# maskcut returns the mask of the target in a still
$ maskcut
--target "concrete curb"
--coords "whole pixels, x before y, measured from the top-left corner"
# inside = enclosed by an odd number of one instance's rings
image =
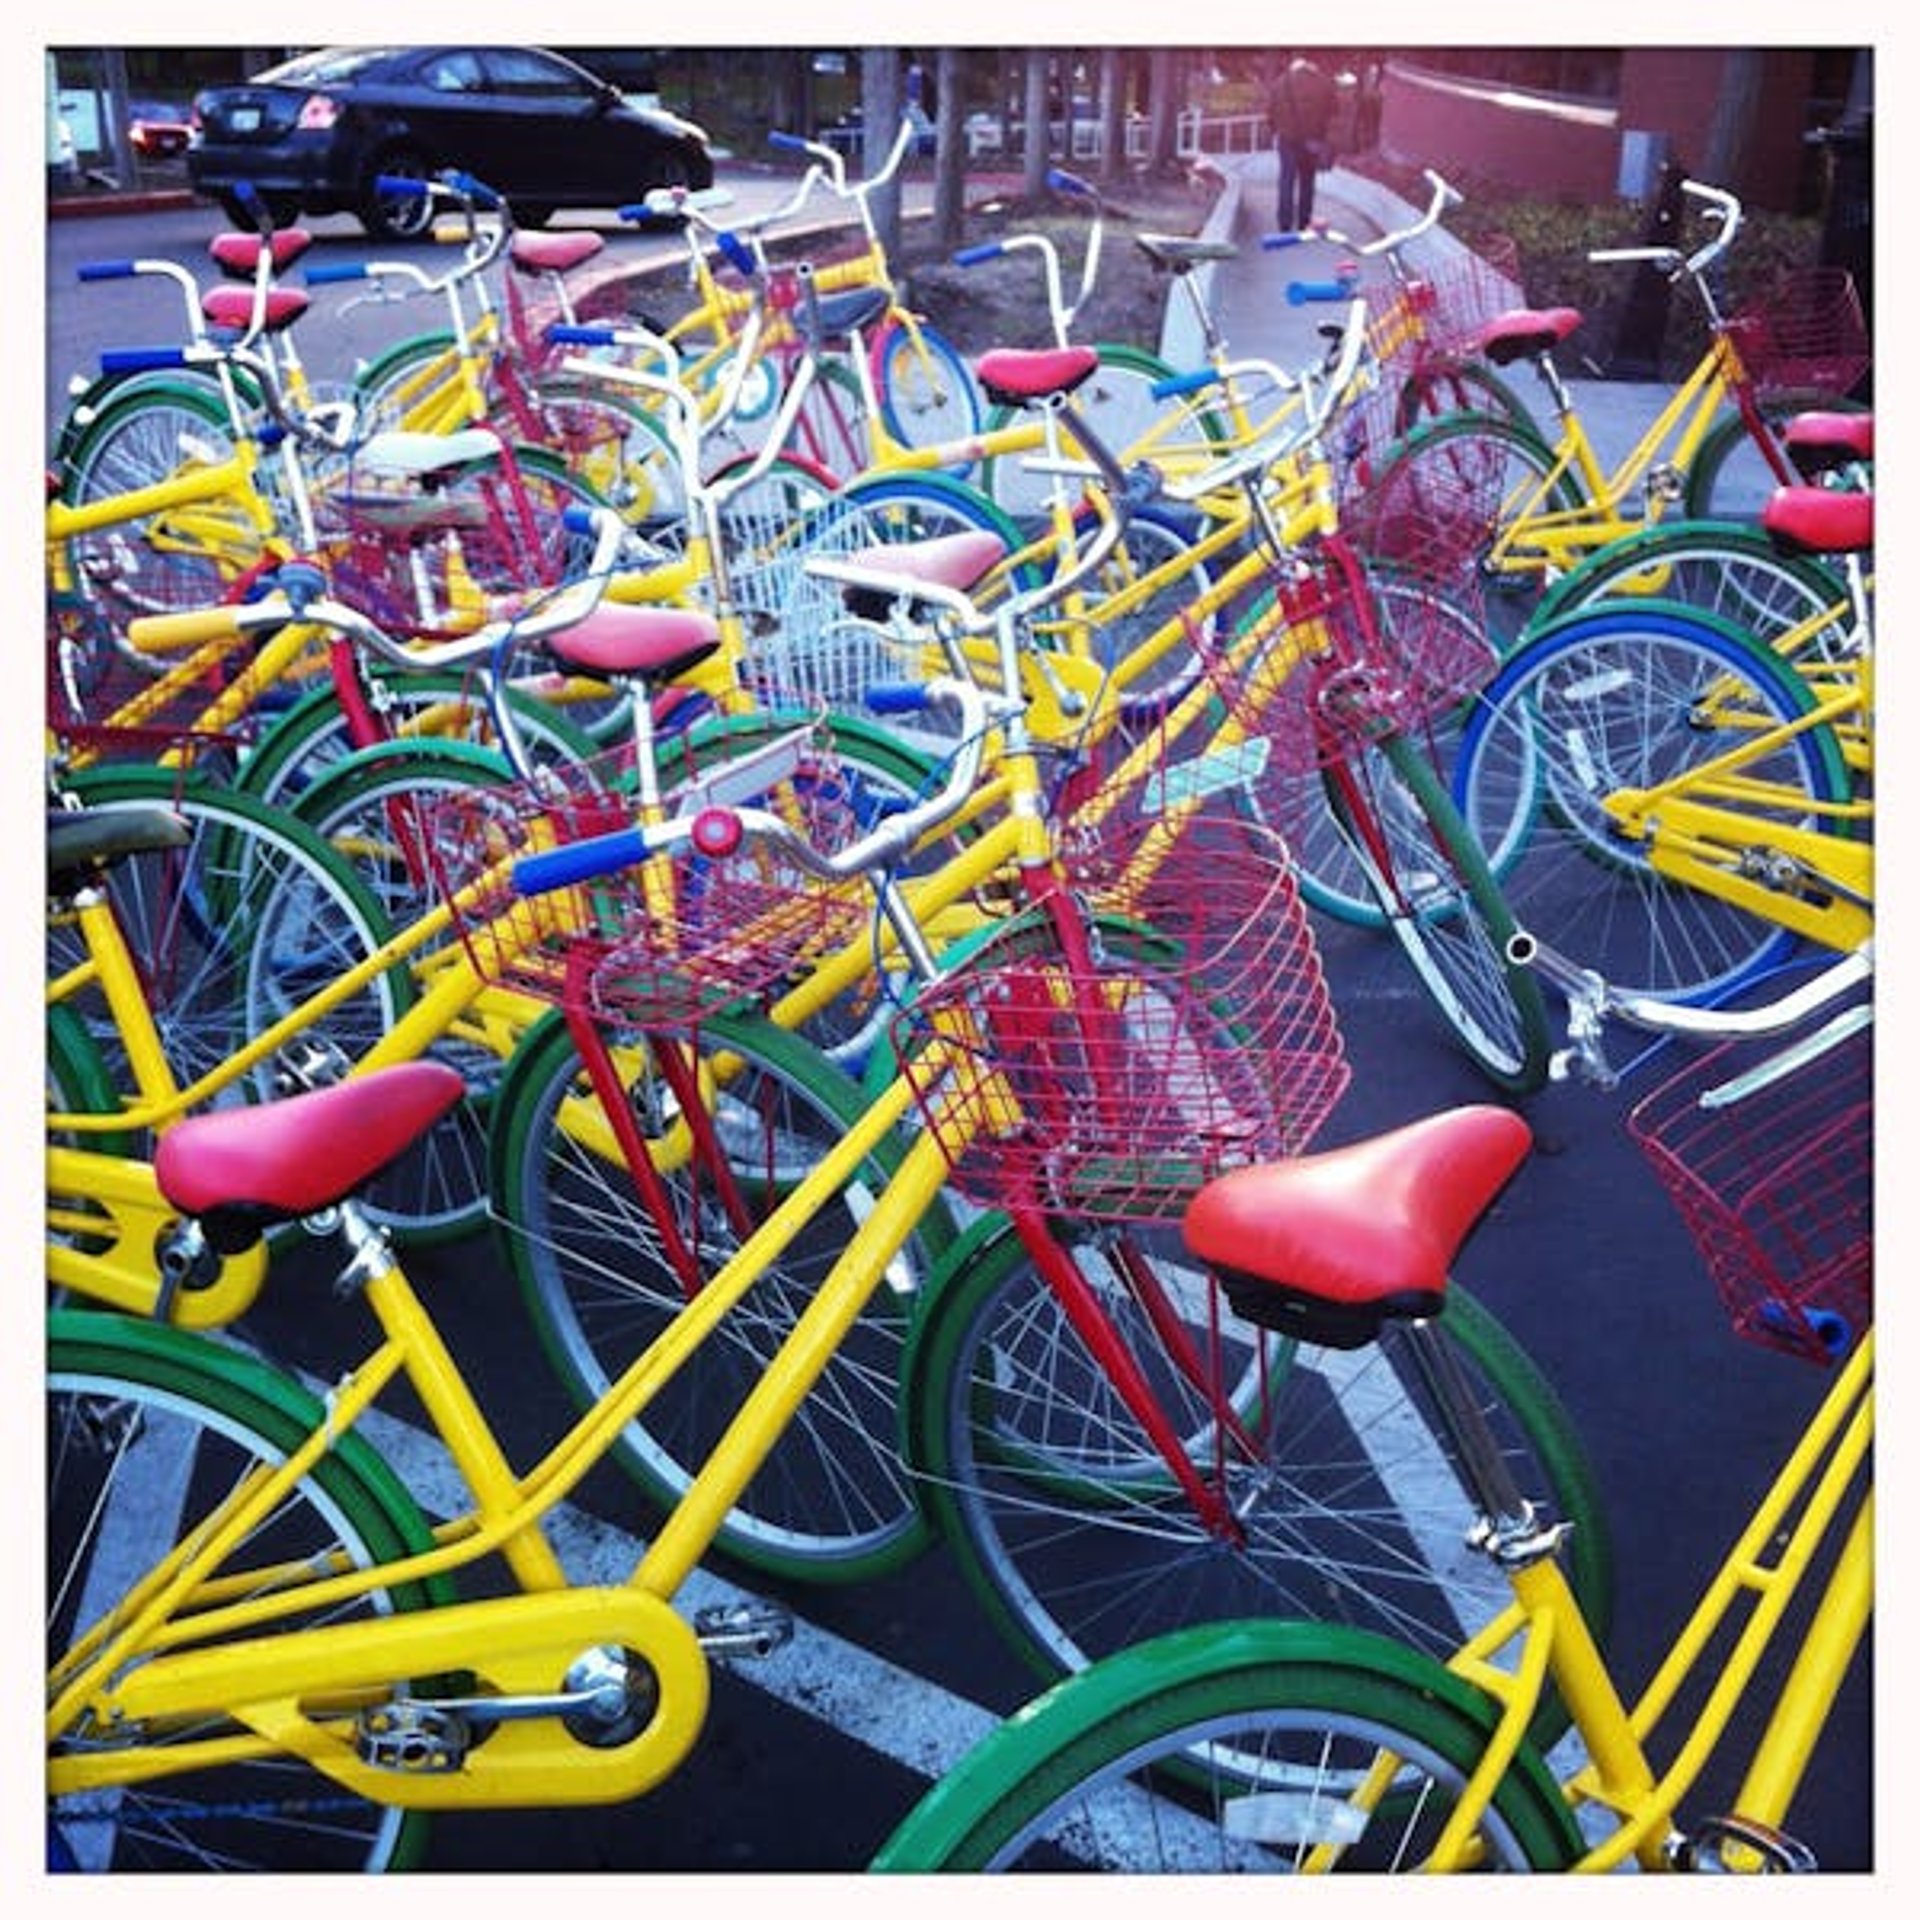
[[[185,209],[202,204],[192,192],[184,189],[156,189],[148,191],[128,191],[106,190],[87,196],[65,195],[47,200],[46,218],[97,217]]]

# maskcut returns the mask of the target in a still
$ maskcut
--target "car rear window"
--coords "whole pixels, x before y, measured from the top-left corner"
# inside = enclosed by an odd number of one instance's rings
[[[369,65],[393,58],[401,49],[378,47],[373,48],[331,49],[303,55],[256,75],[255,80],[262,84],[311,85],[339,84],[352,81]]]

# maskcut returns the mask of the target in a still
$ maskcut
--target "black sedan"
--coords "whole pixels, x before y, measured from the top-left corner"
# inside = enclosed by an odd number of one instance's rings
[[[277,226],[304,214],[351,212],[375,238],[408,238],[424,230],[432,216],[426,196],[382,190],[381,177],[427,178],[449,168],[461,169],[504,195],[519,225],[541,225],[559,208],[622,206],[661,186],[709,187],[714,165],[703,130],[672,114],[633,104],[612,84],[552,51],[527,47],[411,46],[335,48],[306,53],[238,85],[205,89],[193,102],[195,137],[186,159],[191,187],[249,228],[254,220],[234,189],[250,185]]]

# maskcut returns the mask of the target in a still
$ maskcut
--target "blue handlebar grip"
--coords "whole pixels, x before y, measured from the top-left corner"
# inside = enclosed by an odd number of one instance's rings
[[[563,528],[571,532],[584,534],[595,532],[598,509],[579,503],[572,503],[563,508],[562,515]]]
[[[769,145],[777,149],[788,151],[807,151],[809,144],[803,137],[776,130],[769,132],[767,137]]]
[[[409,177],[381,174],[376,176],[375,187],[377,192],[414,197],[425,197],[430,190],[427,182]]]
[[[733,233],[722,231],[716,237],[716,246],[741,275],[751,278],[757,276],[758,264],[750,248]]]
[[[178,346],[111,349],[103,351],[100,357],[102,371],[108,373],[133,372],[185,366],[186,362],[185,350]]]
[[[1296,232],[1273,232],[1262,236],[1260,244],[1263,250],[1279,250],[1303,244],[1310,236]]]
[[[651,852],[643,829],[632,827],[597,835],[542,853],[526,856],[513,862],[512,877],[516,892],[525,898],[627,868],[644,861]]]
[[[1150,389],[1150,396],[1157,400],[1169,398],[1201,390],[1215,383],[1218,376],[1212,368],[1172,376],[1154,383]]]
[[[1776,1298],[1762,1301],[1755,1316],[1759,1324],[1786,1338],[1801,1342],[1809,1331],[1831,1357],[1837,1358],[1844,1354],[1853,1342],[1853,1327],[1845,1316],[1832,1310],[1809,1306],[1791,1305]]]
[[[975,265],[1001,256],[1005,251],[1003,243],[995,241],[982,243],[964,248],[952,255],[954,263],[965,267]]]
[[[319,285],[369,277],[366,263],[341,261],[314,264],[304,269],[303,278],[307,285]]]
[[[77,269],[77,278],[83,282],[125,277],[135,277],[136,269],[131,259],[82,263]]]
[[[1063,169],[1054,168],[1047,171],[1046,185],[1057,190],[1094,198],[1094,190],[1091,184],[1083,178]]]
[[[928,704],[927,690],[923,685],[910,682],[894,683],[872,683],[864,691],[864,702],[870,710],[879,714],[919,712]]]
[[[462,170],[454,169],[443,175],[443,180],[454,191],[484,208],[492,208],[500,205],[500,195],[472,175]]]
[[[1836,1358],[1845,1353],[1853,1342],[1853,1329],[1850,1322],[1841,1314],[1825,1309],[1809,1308],[1805,1310],[1809,1325],[1826,1350]]]
[[[610,326],[581,323],[554,322],[546,330],[546,337],[556,344],[613,345],[616,339],[616,329]]]
[[[1289,283],[1287,290],[1288,305],[1296,307],[1313,302],[1345,301],[1353,297],[1352,283],[1336,280],[1319,282],[1294,281]]]

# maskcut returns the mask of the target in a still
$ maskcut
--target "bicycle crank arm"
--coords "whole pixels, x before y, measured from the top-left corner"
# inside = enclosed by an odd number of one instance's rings
[[[94,1705],[94,1719],[128,1731],[157,1721],[208,1720],[242,1726],[346,1789],[378,1803],[420,1810],[611,1803],[658,1785],[684,1760],[704,1722],[709,1690],[708,1664],[690,1626],[663,1601],[636,1588],[618,1587],[517,1595],[340,1624],[157,1657],[134,1669]],[[145,1747],[130,1739],[113,1751],[57,1757],[48,1768],[72,1790],[132,1784],[150,1775],[179,1772],[191,1748]],[[429,1676],[457,1676],[459,1695],[436,1699],[422,1684]]]

